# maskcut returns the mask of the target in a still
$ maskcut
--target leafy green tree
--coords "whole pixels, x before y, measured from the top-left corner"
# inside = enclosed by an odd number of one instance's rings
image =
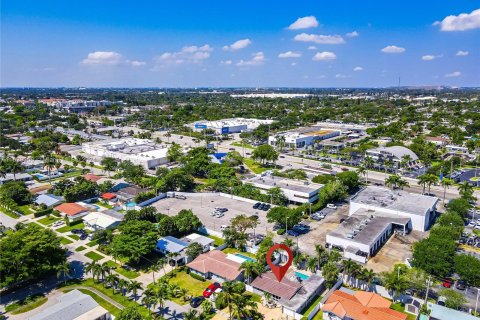
[[[179,144],[175,143],[172,143],[167,152],[167,157],[170,162],[175,162],[179,160],[182,156],[183,155],[182,148]]]
[[[202,224],[198,217],[190,210],[189,210],[184,209],[179,212],[178,213],[175,218],[175,225],[179,233],[184,235],[196,230],[202,226]]]
[[[199,256],[203,251],[203,246],[200,244],[196,242],[192,242],[194,243],[189,244],[185,252],[191,261],[192,260]]]
[[[455,272],[465,281],[470,285],[476,287],[480,286],[480,259],[469,255],[461,254],[455,256],[454,260],[454,264]]]
[[[142,221],[130,220],[123,224],[121,224],[119,228],[120,234],[114,236],[111,248],[119,257],[124,258],[131,262],[138,262],[141,256],[149,253],[155,248],[157,237],[153,224],[147,221]]]
[[[231,151],[229,152],[228,152],[224,160],[224,163],[229,166],[231,167],[235,167],[241,165],[243,162],[243,157],[236,151]]]
[[[430,274],[440,277],[445,277],[449,275],[453,268],[453,260],[455,255],[456,243],[450,239],[441,238],[433,236],[422,240],[414,244],[413,249],[413,265],[423,270]]]
[[[457,198],[459,199],[454,199],[449,202],[448,204],[447,211],[450,212],[454,212],[461,216],[462,218],[466,217],[467,213],[471,206],[468,202],[468,200],[461,198]]]
[[[322,275],[326,281],[326,284],[327,288],[332,288],[333,286],[337,281],[339,277],[339,270],[337,266],[334,262],[328,262],[323,266],[322,271]]]
[[[275,162],[278,158],[279,155],[277,151],[272,146],[267,144],[263,144],[254,149],[252,153],[252,158],[256,160],[260,160],[262,164],[266,162],[264,161],[270,161]]]
[[[277,187],[274,187],[267,190],[267,195],[273,204],[278,205],[285,205],[288,203],[288,199],[285,195],[281,188]]]
[[[74,180],[74,185],[70,187],[65,189],[62,194],[67,202],[74,202],[83,200],[95,197],[98,191],[98,185],[94,182],[87,180],[82,177],[76,177]]]
[[[175,168],[167,173],[161,178],[159,180],[156,186],[157,186],[158,190],[162,192],[175,191],[189,191],[193,189],[195,185],[193,177],[189,174],[183,169],[179,168]]]
[[[27,204],[32,202],[33,198],[32,194],[29,191],[24,182],[18,181],[11,181],[4,184],[0,185],[0,200],[5,200],[9,199],[14,201],[18,205],[22,205]]]
[[[295,225],[301,221],[302,217],[302,212],[295,210],[290,209],[285,207],[278,206],[270,209],[267,213],[267,218],[269,222],[274,222],[286,227]]]
[[[445,305],[446,307],[454,309],[460,309],[467,301],[463,294],[459,292],[457,292],[451,289],[447,289],[445,288],[438,291],[439,296],[442,296],[446,298]]]
[[[65,256],[66,250],[61,247],[60,240],[53,231],[41,227],[34,224],[28,224],[18,230],[7,232],[5,236],[0,239],[0,285],[7,286],[25,280],[39,277],[50,271],[56,270],[58,266],[62,265],[66,260]]]
[[[140,312],[138,307],[134,306],[128,306],[121,310],[119,314],[117,319],[120,320],[142,320],[144,319],[141,313]]]
[[[357,188],[358,187],[360,183],[358,173],[354,171],[344,171],[346,172],[341,172],[336,175],[336,177],[343,185],[347,187],[350,192]]]
[[[118,165],[118,160],[112,157],[106,157],[102,159],[100,163],[104,168],[105,170],[109,172],[109,174],[117,169]]]

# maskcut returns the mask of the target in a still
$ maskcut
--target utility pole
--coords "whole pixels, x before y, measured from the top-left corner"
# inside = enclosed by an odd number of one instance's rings
[[[477,309],[479,297],[480,292],[480,288],[477,288],[477,294],[475,308],[475,316],[477,316]]]
[[[425,299],[425,303],[424,304],[426,305],[428,300],[428,296],[430,287],[431,279],[431,275],[429,275],[427,282],[427,287]],[[478,295],[477,296],[478,298]]]

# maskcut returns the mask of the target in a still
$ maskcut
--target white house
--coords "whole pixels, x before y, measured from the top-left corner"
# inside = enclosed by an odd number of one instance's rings
[[[122,220],[122,215],[117,213],[113,210],[106,210],[99,212],[91,212],[82,218],[84,222],[86,228],[92,230],[92,231],[108,229],[109,228],[113,228],[119,225]]]

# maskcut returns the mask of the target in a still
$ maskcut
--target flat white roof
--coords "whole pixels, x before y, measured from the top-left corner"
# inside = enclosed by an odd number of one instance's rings
[[[277,187],[284,189],[300,192],[307,193],[309,194],[320,189],[324,187],[324,185],[307,181],[294,180],[267,174],[263,176],[258,176],[248,179],[244,180],[245,183],[251,183],[262,186],[266,189]]]

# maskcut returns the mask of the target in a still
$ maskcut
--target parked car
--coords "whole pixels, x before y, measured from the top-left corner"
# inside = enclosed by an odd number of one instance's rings
[[[193,298],[192,298],[190,302],[190,306],[193,308],[196,308],[200,306],[205,299],[203,296],[198,296]]]
[[[219,212],[223,212],[221,213],[226,212],[228,211],[228,208],[218,207],[217,208],[216,206],[215,211]]]
[[[258,202],[253,205],[253,209],[258,209],[261,204],[262,203]]]
[[[456,284],[456,288],[459,290],[463,290],[462,291],[466,289],[467,285],[465,281],[461,280],[458,280]]]
[[[205,298],[209,298],[213,293],[214,292],[219,288],[221,288],[221,285],[217,282],[215,282],[211,284],[203,291],[203,297]]]
[[[306,225],[302,224],[299,224],[295,225],[291,228],[296,232],[302,234],[306,233],[310,231],[310,227]]]
[[[449,278],[447,278],[443,280],[442,286],[446,288],[451,288],[453,284],[453,280]]]
[[[80,236],[80,240],[84,240],[87,239],[88,235],[87,233],[82,233]]]
[[[230,151],[235,151],[237,149],[233,148],[229,148]]]
[[[230,227],[226,225],[222,225],[220,228],[221,231],[225,231],[224,230],[229,228]]]
[[[220,218],[224,216],[224,213],[222,212],[217,212],[215,215],[215,217]]]
[[[72,228],[71,233],[76,234],[78,234],[82,233],[82,229],[73,229]]]
[[[182,195],[176,195],[175,198],[178,199],[186,200],[187,199],[186,196]]]
[[[446,300],[446,298],[442,296],[440,296],[437,301],[437,304],[441,306],[445,306]]]
[[[319,221],[323,219],[320,215],[321,214],[314,213],[316,214],[313,214],[309,217],[314,220]]]
[[[327,203],[327,208],[333,209],[337,209],[337,206],[333,204],[329,203],[328,205]]]
[[[287,235],[294,236],[294,237],[298,237],[299,235],[299,233],[294,230],[290,229],[287,231]]]

